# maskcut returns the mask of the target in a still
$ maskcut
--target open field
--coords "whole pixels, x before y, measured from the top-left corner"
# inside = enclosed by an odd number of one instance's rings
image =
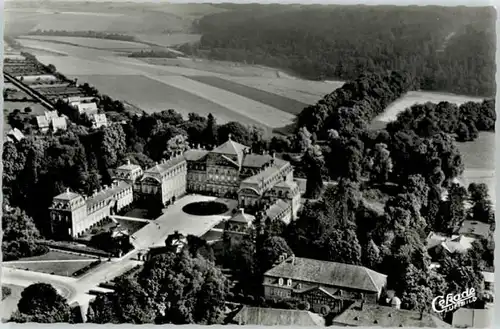
[[[72,276],[72,274],[97,260],[93,259],[90,259],[86,261],[65,261],[63,262],[55,260],[56,261],[36,262],[17,262],[13,263],[7,262],[2,264],[3,267],[7,267],[20,269],[56,275],[67,276]]]
[[[93,258],[91,258],[87,256],[83,256],[76,254],[58,251],[54,250],[51,250],[47,253],[39,256],[29,257],[19,259],[19,262],[26,261],[44,261],[55,260],[53,261],[62,260],[83,260],[81,261],[96,260]]]
[[[465,167],[465,170],[462,178],[462,182],[467,185],[473,182],[484,183],[489,186],[489,192],[494,204],[496,200],[495,167],[495,133],[491,132],[481,132],[476,140],[472,142],[461,143],[457,143],[459,149],[462,155]]]
[[[58,71],[69,77],[77,77],[81,75],[134,75],[140,73],[138,71],[124,67],[112,64],[112,62],[108,62],[88,59],[89,60],[70,56],[63,57],[46,55],[48,56],[38,56],[37,59],[41,62],[47,65],[52,64],[57,67]]]
[[[72,45],[82,47],[93,48],[105,50],[124,51],[133,51],[146,50],[150,48],[149,46],[140,43],[134,42],[114,40],[83,37],[52,36],[32,35],[25,36],[19,37],[19,39],[38,40]]]
[[[232,82],[218,77],[208,76],[190,76],[189,78],[208,85],[225,90],[230,92],[267,105],[295,115],[301,112],[307,104],[285,97],[262,90],[250,87],[237,83]]]
[[[235,112],[247,117],[264,125],[272,128],[285,126],[292,122],[294,115],[287,113],[275,108],[249,99],[233,93],[217,88],[180,76],[160,76],[152,78],[174,87],[180,88],[193,94],[211,101],[224,107],[229,108]]]
[[[291,77],[279,70],[260,66],[224,61],[209,60],[196,58],[179,57],[177,58],[138,58],[138,60],[150,64],[159,66],[170,67],[188,68],[202,72],[208,72],[215,73],[218,75],[225,75],[237,77],[261,77],[275,79],[286,79]],[[205,76],[206,74],[201,74]]]
[[[286,97],[307,104],[314,104],[324,96],[330,93],[344,84],[341,80],[335,83],[331,82],[311,81],[299,79],[282,78],[274,77],[242,77],[224,76],[225,79],[251,87]]]
[[[396,101],[391,104],[382,115],[378,116],[375,120],[377,121],[388,122],[395,120],[398,114],[413,105],[418,104],[422,104],[428,102],[437,103],[445,101],[459,105],[469,101],[482,101],[482,98],[459,95],[450,94],[444,93],[424,92],[418,91],[411,91]]]
[[[180,113],[187,117],[190,112],[195,112],[205,116],[212,112],[217,117],[217,121],[221,123],[234,120],[238,121],[249,122],[248,118],[220,105],[181,89],[140,75],[127,76],[115,75],[92,75],[88,76],[80,75],[78,77],[80,82],[87,82],[95,87],[103,93],[117,99],[123,99],[148,112],[157,112],[169,109],[174,109]]]

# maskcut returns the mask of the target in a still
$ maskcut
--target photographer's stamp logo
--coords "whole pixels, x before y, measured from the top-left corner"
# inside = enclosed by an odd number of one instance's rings
[[[453,294],[450,293],[445,296],[439,296],[433,299],[432,304],[432,309],[437,313],[449,312],[457,309],[466,305],[474,302],[477,300],[475,288],[467,289],[461,293]]]

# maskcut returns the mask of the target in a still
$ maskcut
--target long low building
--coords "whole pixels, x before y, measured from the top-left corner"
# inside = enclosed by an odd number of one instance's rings
[[[77,238],[91,228],[99,224],[106,218],[133,202],[133,193],[132,186],[125,182],[115,181],[112,186],[106,187],[99,191],[95,191],[93,195],[88,197],[72,192],[68,189],[63,193],[55,197],[50,208],[50,213],[52,234],[60,238]]]

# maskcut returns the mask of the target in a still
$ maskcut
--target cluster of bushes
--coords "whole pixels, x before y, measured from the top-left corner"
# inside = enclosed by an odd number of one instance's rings
[[[5,286],[2,286],[2,300],[3,300],[10,296],[12,292],[10,288]]]
[[[495,103],[494,99],[489,99],[482,102],[467,102],[459,106],[448,102],[442,102],[438,104],[430,103],[415,105],[408,109],[398,115],[397,120],[389,123],[386,128],[388,132],[392,133],[396,131],[413,131],[418,135],[422,137],[428,137],[440,132],[456,135],[458,141],[464,142],[476,139],[479,131],[494,131],[496,118]]]
[[[39,243],[46,246],[54,249],[58,249],[62,250],[75,252],[77,253],[88,254],[101,257],[110,257],[111,255],[110,253],[97,249],[86,246],[65,241],[58,241],[47,240],[43,241],[39,241]]]
[[[396,72],[391,72],[384,74],[362,74],[354,80],[347,82],[341,87],[326,95],[314,105],[308,106],[297,116],[296,123],[297,128],[305,127],[311,133],[316,134],[316,139],[325,139],[329,137],[331,128],[341,135],[351,135],[362,130],[366,129],[367,124],[378,115],[384,112],[387,106],[407,91],[413,87],[413,82],[409,75]]]
[[[101,264],[101,260],[97,260],[76,271],[73,273],[72,274],[73,277],[78,277],[84,274],[94,268]]]
[[[37,29],[37,30],[29,32],[28,35],[56,36],[79,37],[95,38],[104,39],[124,41],[136,41],[135,37],[133,36],[115,33],[109,33],[97,31],[76,31],[54,30],[43,30]]]
[[[144,51],[142,50],[138,52],[134,52],[129,55],[129,57],[136,58],[175,58],[179,57],[173,52],[164,50],[156,50]]]

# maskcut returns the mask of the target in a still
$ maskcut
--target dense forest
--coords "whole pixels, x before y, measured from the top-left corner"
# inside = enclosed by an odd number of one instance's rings
[[[495,91],[495,13],[493,8],[440,7],[348,6],[295,5],[291,6],[250,4],[228,6],[229,11],[206,16],[195,22],[195,27],[203,36],[197,45],[181,45],[181,50],[189,54],[217,59],[260,64],[292,71],[304,78],[313,79],[331,79],[350,80],[367,71],[382,72],[387,69],[410,73],[421,89],[484,96],[493,96]]]
[[[115,33],[111,33],[95,31],[76,31],[54,30],[41,30],[40,29],[33,31],[29,32],[28,35],[54,36],[77,37],[81,37],[94,38],[114,40],[125,41],[136,41],[134,36],[127,35]]]

